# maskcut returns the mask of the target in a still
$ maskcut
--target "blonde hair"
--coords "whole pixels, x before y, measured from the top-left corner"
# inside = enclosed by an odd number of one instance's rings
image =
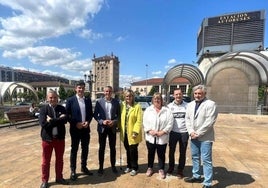
[[[127,94],[131,95],[132,96],[132,100],[131,105],[134,105],[135,101],[135,93],[130,89],[126,90],[124,93],[124,97],[123,95],[125,101],[125,99]]]
[[[161,93],[157,92],[153,94],[152,101],[151,101],[153,105],[153,99],[158,98],[160,98],[162,107],[163,105],[163,98]]]

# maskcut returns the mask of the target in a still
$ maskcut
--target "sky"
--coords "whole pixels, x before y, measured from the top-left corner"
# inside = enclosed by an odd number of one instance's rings
[[[204,18],[213,17],[231,13],[265,10],[266,14],[264,43],[266,48],[268,33],[267,22],[268,0],[74,0],[0,0],[0,65],[9,67],[59,76],[73,80],[79,80],[84,78],[83,74],[88,74],[92,67],[92,60],[93,56],[99,57],[112,54],[118,57],[120,62],[120,87],[128,87],[133,82],[146,79],[164,77],[170,68],[183,63],[196,65],[197,58],[196,54],[197,48],[197,33]]]

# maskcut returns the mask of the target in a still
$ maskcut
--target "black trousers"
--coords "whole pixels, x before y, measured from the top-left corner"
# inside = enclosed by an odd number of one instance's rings
[[[146,145],[148,150],[148,166],[149,168],[153,168],[154,160],[155,156],[155,152],[157,152],[158,160],[158,165],[159,169],[160,169],[164,170],[165,168],[165,158],[166,148],[167,144],[162,145],[149,143],[150,142],[146,141]]]
[[[103,169],[104,159],[106,143],[107,138],[107,136],[109,140],[110,154],[110,162],[112,167],[116,166],[115,165],[116,159],[116,133],[111,130],[113,129],[105,128],[103,132],[104,133],[98,133],[99,137],[99,168],[102,169]]]
[[[129,145],[128,139],[126,134],[125,136],[124,141],[124,146],[126,150],[127,162],[127,167],[131,169],[138,170],[138,144],[133,145]]]
[[[88,131],[78,130],[80,131],[70,131],[71,139],[71,148],[70,161],[70,165],[71,171],[75,171],[76,169],[77,158],[77,154],[79,146],[80,141],[81,143],[81,168],[85,168],[87,166],[87,162],[89,150],[90,135]]]
[[[178,168],[179,170],[183,170],[185,166],[186,158],[186,153],[188,142],[189,136],[187,132],[183,133],[179,133],[171,131],[170,133],[169,142],[169,168],[170,168],[174,169],[175,163],[175,159],[174,154],[175,156],[176,146],[179,141],[179,153]]]

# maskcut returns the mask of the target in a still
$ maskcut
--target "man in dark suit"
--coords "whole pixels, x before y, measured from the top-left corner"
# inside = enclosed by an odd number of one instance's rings
[[[84,96],[85,87],[85,83],[82,81],[75,86],[76,95],[73,96],[67,99],[66,108],[68,120],[70,124],[71,146],[70,162],[71,174],[70,176],[71,180],[76,180],[77,178],[76,170],[77,154],[80,141],[81,141],[81,171],[89,176],[94,174],[88,170],[87,165],[87,161],[89,149],[90,135],[90,123],[93,117],[92,103],[90,98]]]
[[[104,98],[100,99],[96,102],[96,104],[94,112],[94,118],[98,123],[97,132],[98,130],[99,140],[99,166],[98,175],[102,175],[104,171],[103,172],[104,157],[105,151],[106,141],[107,135],[109,140],[110,154],[110,160],[113,172],[116,173],[118,172],[115,166],[116,158],[116,147],[115,149],[116,141],[116,130],[118,122],[120,118],[120,108],[119,101],[113,98],[112,99],[112,94],[113,90],[111,86],[106,86],[104,90]]]

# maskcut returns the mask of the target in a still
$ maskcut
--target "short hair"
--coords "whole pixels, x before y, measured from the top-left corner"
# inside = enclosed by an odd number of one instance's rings
[[[58,94],[57,91],[53,90],[54,89],[49,89],[47,93],[47,95],[51,93],[52,94],[56,95],[58,98]]]
[[[109,88],[112,92],[113,90],[112,86],[105,86],[104,90],[108,88],[108,90]]]
[[[201,89],[205,94],[207,91],[207,87],[206,89],[205,85],[198,85],[194,87],[193,86],[193,91],[195,91],[199,89]]]
[[[174,91],[178,91],[176,90],[183,92],[182,89],[183,88],[175,88]]]
[[[161,93],[157,92],[156,91],[153,95],[151,103],[152,102],[153,104],[153,99],[156,98],[160,98],[162,107],[163,105],[163,98]]]
[[[75,86],[77,87],[78,86],[85,86],[85,82],[82,80],[81,80],[77,82]]]

